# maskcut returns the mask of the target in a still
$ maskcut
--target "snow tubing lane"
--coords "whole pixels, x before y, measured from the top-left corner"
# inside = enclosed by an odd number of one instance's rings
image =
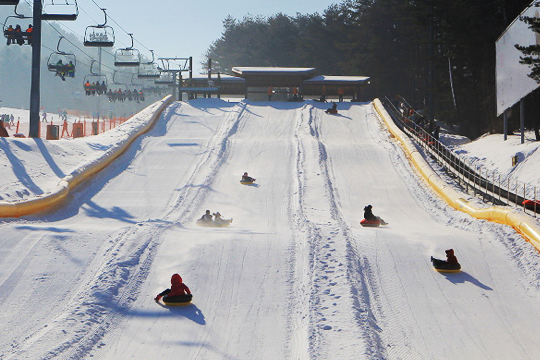
[[[386,125],[392,136],[396,138],[401,144],[410,162],[419,174],[434,191],[451,206],[457,210],[464,212],[478,219],[486,220],[510,226],[532,243],[535,248],[540,252],[540,228],[534,219],[524,213],[514,209],[507,209],[501,206],[493,206],[479,209],[470,204],[463,196],[447,184],[436,174],[428,163],[423,158],[407,135],[400,130],[387,112],[379,99],[374,99],[373,106],[375,111]]]
[[[183,306],[187,305],[191,303],[193,297],[192,294],[184,294],[186,295],[165,296],[162,299],[164,304],[168,306]]]
[[[134,140],[151,129],[163,111],[174,99],[169,95],[162,100],[158,108],[153,114],[149,122],[138,131],[134,136],[130,136],[124,144],[118,147],[113,148],[106,152],[96,161],[87,166],[83,166],[69,175],[60,180],[55,189],[48,193],[43,195],[39,195],[31,199],[13,202],[0,202],[0,217],[4,218],[17,217],[43,212],[59,205],[66,198],[70,191],[82,182],[87,180],[92,176],[106,167],[127,150]]]

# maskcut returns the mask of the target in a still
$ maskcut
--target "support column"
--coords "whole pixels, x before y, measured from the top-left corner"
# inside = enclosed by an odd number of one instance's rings
[[[520,101],[520,124],[521,140],[521,144],[525,143],[524,142],[524,135],[525,111],[525,105],[523,97]]]
[[[182,87],[182,83],[183,79],[182,77],[182,73],[183,72],[179,71],[178,76],[178,101],[182,101],[183,99],[183,93],[181,89]]]
[[[508,110],[505,110],[503,113],[503,128],[504,138],[505,142],[507,140],[508,126]]]
[[[41,0],[33,0],[33,20],[32,43],[32,59],[31,82],[30,105],[30,122],[29,137],[34,138],[39,138],[40,134],[40,75],[41,53],[41,25],[42,5]]]

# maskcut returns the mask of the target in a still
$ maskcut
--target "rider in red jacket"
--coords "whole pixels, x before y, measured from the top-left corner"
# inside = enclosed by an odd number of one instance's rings
[[[179,274],[174,274],[171,278],[171,288],[165,290],[159,294],[154,298],[155,301],[159,301],[162,297],[166,295],[170,297],[180,295],[192,294],[189,288],[183,283],[182,279]]]

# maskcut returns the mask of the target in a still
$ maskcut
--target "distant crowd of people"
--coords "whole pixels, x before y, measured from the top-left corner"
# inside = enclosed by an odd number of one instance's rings
[[[120,88],[115,91],[110,90],[106,93],[109,99],[109,102],[117,102],[115,101],[123,102],[127,100],[130,101],[137,101],[135,102],[145,101],[145,97],[143,91],[135,89],[131,90],[126,90],[122,91]]]
[[[144,102],[146,93],[158,94],[166,93],[168,90],[161,87],[153,87],[145,88],[145,91],[136,89],[130,90],[123,90],[119,88],[115,90],[109,89],[105,81],[101,82],[97,81],[93,83],[86,81],[84,84],[85,93],[87,96],[96,95],[107,95],[109,102],[120,102],[129,101]]]
[[[4,114],[0,115],[0,121],[2,121],[8,128],[13,125],[15,125],[14,122],[14,118],[13,114]]]
[[[32,36],[33,26],[30,24],[26,30],[27,31],[22,31],[21,25],[17,24],[15,28],[11,25],[4,29],[4,34],[7,39],[7,45],[13,44],[17,44],[21,46],[25,44],[26,41],[29,46],[32,42]]]
[[[106,93],[107,91],[107,86],[104,80],[101,83],[98,81],[91,83],[88,80],[84,83],[85,94],[88,96],[93,95],[102,95]]]
[[[6,114],[2,114],[1,116],[0,114],[0,137],[9,137],[9,132],[8,134],[7,129],[11,129],[11,125],[14,125],[14,117],[11,113],[11,115]]]
[[[98,34],[94,33],[91,33],[88,38],[89,41],[92,42],[108,42],[110,41],[106,33],[99,33]]]
[[[439,125],[436,125],[434,121],[429,121],[426,117],[423,109],[417,110],[413,109],[410,105],[399,96],[396,96],[394,100],[394,104],[403,116],[403,120],[406,125],[410,126],[412,130],[416,132],[418,136],[423,136],[423,134],[428,134],[436,140],[439,140],[440,136],[440,131],[441,129]],[[429,139],[424,139],[427,141]]]

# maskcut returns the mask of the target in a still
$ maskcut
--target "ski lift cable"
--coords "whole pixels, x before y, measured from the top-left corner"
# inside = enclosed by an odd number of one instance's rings
[[[84,50],[80,48],[77,44],[75,44],[69,40],[70,39],[65,38],[70,44],[82,53],[91,60],[96,60]],[[65,34],[63,34],[51,23],[47,21],[47,24],[53,28],[59,35],[63,36]],[[102,67],[104,67],[112,71],[114,71],[114,69],[102,63]],[[111,53],[106,51],[104,52],[106,53],[112,57],[115,56]],[[67,27],[65,27],[69,30],[73,32],[72,30]]]
[[[64,37],[65,40],[82,53],[92,61],[96,61],[93,57],[80,48],[77,44],[75,44],[68,39]],[[63,34],[51,23],[47,21],[48,25],[52,27],[59,35],[63,36]],[[115,71],[116,70],[110,67],[105,64],[102,64],[102,68],[103,67],[111,71]],[[81,62],[90,68],[91,64],[86,64],[82,62]],[[127,75],[131,75],[131,73],[127,72],[124,73]]]
[[[87,53],[77,45],[72,42],[67,38],[64,37],[66,41],[70,43],[74,47],[91,60],[96,60],[92,56]],[[63,23],[63,22],[59,25],[68,30],[75,36],[82,37]],[[44,21],[61,36],[65,36],[49,21]],[[78,7],[93,21],[97,23],[80,5]],[[121,27],[115,20],[108,16],[109,19],[113,20],[113,22],[117,24],[123,31],[127,33],[126,30]],[[115,55],[108,51],[103,49],[102,51],[112,57]],[[111,71],[115,71],[116,70],[104,64],[101,65]],[[29,0],[24,0],[29,7],[33,7]],[[145,45],[136,40],[140,44],[145,48],[149,50]],[[101,9],[101,7],[93,0],[91,1]],[[82,62],[80,63],[90,67],[90,64],[86,64]],[[130,75],[131,73],[126,72],[125,74]]]
[[[108,19],[112,20],[119,28],[127,34],[129,35],[130,33],[123,28],[116,20],[109,15],[107,15]],[[147,50],[150,51],[150,48],[147,47],[139,41],[136,39],[134,38],[132,39]],[[95,0],[91,0],[97,7],[101,8],[99,4],[97,4]],[[160,57],[159,55],[158,58]]]
[[[81,4],[78,4],[78,8],[91,19],[94,23],[98,23],[82,6]],[[107,13],[107,18],[111,20],[123,31],[129,35],[129,33],[115,20]],[[64,27],[74,34],[80,37],[77,33],[64,24],[64,22],[61,22],[60,26]],[[150,51],[150,49],[139,41],[134,38],[132,39],[147,50]],[[101,10],[103,9],[95,0],[90,0]],[[102,51],[113,57],[116,55],[104,49]],[[123,41],[117,39],[117,43],[118,42],[125,47],[127,47]],[[29,0],[24,0],[29,7],[33,7]],[[45,21],[51,25],[49,21]],[[83,50],[77,48],[81,51]],[[90,57],[87,53],[86,55]],[[59,31],[55,29],[57,32]]]

